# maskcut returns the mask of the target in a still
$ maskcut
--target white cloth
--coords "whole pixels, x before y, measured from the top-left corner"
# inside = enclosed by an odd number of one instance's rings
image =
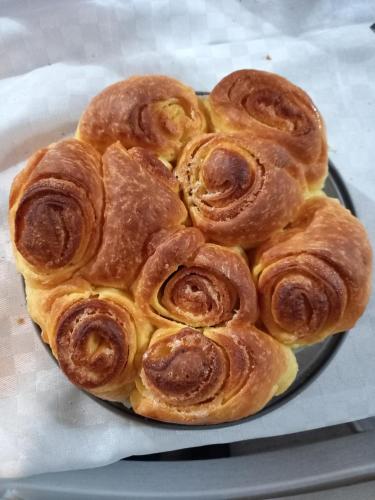
[[[359,214],[374,241],[375,233],[375,136],[375,34],[368,28],[375,20],[370,1],[309,0],[239,1],[189,1],[49,0],[20,1],[11,0],[0,3],[0,360],[0,475],[5,477],[104,465],[132,454],[142,454],[213,443],[220,443],[300,431],[375,415],[374,353],[375,349],[375,306],[373,301],[330,365],[313,384],[288,404],[256,420],[224,428],[204,430],[188,429],[175,430],[163,429],[125,418],[99,405],[68,382],[43,347],[27,315],[21,281],[13,262],[7,224],[8,193],[12,179],[33,151],[73,132],[79,116],[91,97],[108,84],[133,74],[160,73],[175,76],[198,90],[210,90],[221,77],[235,69],[250,67],[278,72],[301,86],[311,95],[326,120],[331,157],[344,177]]]

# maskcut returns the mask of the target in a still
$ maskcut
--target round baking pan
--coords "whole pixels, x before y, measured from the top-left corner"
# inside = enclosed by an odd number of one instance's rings
[[[146,422],[150,425],[164,428],[169,427],[174,429],[181,428],[198,429],[214,427],[216,428],[239,424],[246,421],[257,418],[285,404],[308,386],[322,371],[330,362],[344,340],[347,332],[328,337],[329,338],[318,344],[298,349],[296,353],[299,369],[296,379],[290,388],[280,396],[273,398],[265,408],[256,414],[247,418],[232,422],[220,424],[203,426],[204,425],[189,426],[181,424],[173,424],[154,420],[138,415],[130,408],[120,403],[105,401],[96,397],[89,393],[87,395],[109,409],[124,416],[124,417]],[[329,160],[329,174],[326,181],[324,189],[325,193],[330,196],[337,199],[355,215],[354,207],[344,182],[334,165]],[[57,362],[53,356],[48,345],[41,340],[55,362]],[[38,325],[34,323],[36,329],[41,339],[41,331]]]

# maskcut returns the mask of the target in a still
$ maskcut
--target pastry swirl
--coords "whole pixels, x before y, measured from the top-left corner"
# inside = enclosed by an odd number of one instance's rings
[[[146,262],[141,272],[135,288],[135,299],[137,304],[156,326],[169,326],[177,322],[197,327],[212,326],[232,322],[255,322],[257,315],[257,302],[256,291],[246,261],[236,250],[205,243],[202,233],[194,228],[184,228],[166,235]]]
[[[146,347],[151,329],[143,315],[126,295],[118,290],[103,288],[93,289],[89,283],[81,278],[76,278],[52,289],[36,289],[27,285],[27,293],[29,308],[32,317],[42,328],[44,340],[50,344],[53,353],[57,359],[62,370],[72,383],[104,399],[125,400],[128,395],[135,376],[139,359]]]
[[[56,332],[57,355],[60,366],[64,372],[73,383],[87,389],[95,388],[106,384],[125,369],[128,361],[129,347],[127,339],[130,319],[127,313],[114,304],[108,303],[95,298],[91,298],[78,301],[68,308],[59,321]]]
[[[299,165],[291,159],[284,149],[268,141],[249,137],[247,134],[228,134],[219,133],[202,135],[192,140],[184,149],[176,169],[176,175],[181,183],[186,204],[194,225],[200,229],[208,239],[227,245],[241,245],[246,248],[253,247],[292,220],[296,211],[302,203],[305,183],[303,173]]]
[[[286,390],[294,380],[297,370],[296,360],[291,350],[275,341],[269,336],[251,326],[207,329],[202,333],[191,327],[177,327],[158,330],[153,336],[148,349],[143,356],[140,376],[136,382],[136,388],[131,394],[131,402],[134,409],[139,414],[156,419],[170,422],[196,424],[209,424],[242,418],[252,414],[264,407],[273,396]]]
[[[31,158],[26,167],[16,178],[13,184],[10,197],[10,224],[17,256],[18,268],[29,278],[43,284],[55,284],[70,277],[76,269],[80,268],[94,255],[99,241],[103,202],[103,193],[100,172],[101,165],[99,156],[92,147],[75,139],[66,139],[38,152]]]
[[[369,299],[371,278],[371,248],[365,231],[361,223],[336,201],[325,197],[312,197],[303,205],[296,220],[283,231],[275,235],[258,249],[253,270],[254,276],[257,282],[261,311],[261,318],[269,331],[275,338],[287,344],[299,345],[315,343],[330,335],[351,328],[363,312]]]
[[[200,109],[198,100],[193,90],[174,79],[163,76],[153,75],[133,77],[114,84],[108,87],[93,99],[81,117],[77,132],[77,137],[91,144],[99,151],[103,153],[107,147],[119,140],[127,149],[137,145],[149,150],[169,161],[175,160],[182,146],[195,135],[204,131],[206,126],[204,114]]]
[[[313,190],[322,187],[327,174],[328,156],[324,122],[318,110],[305,92],[284,78],[275,74],[256,70],[239,70],[228,75],[217,84],[209,96],[207,103],[212,122],[216,130],[225,131],[240,131],[246,129],[254,135],[266,138],[278,143],[287,148],[297,161],[305,166],[305,173],[308,184]]]

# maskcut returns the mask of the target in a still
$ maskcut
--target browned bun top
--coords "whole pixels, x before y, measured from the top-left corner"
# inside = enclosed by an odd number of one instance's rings
[[[146,381],[162,399],[171,404],[195,404],[203,402],[215,396],[225,382],[226,370],[226,359],[220,348],[198,331],[191,328],[186,327],[174,335],[160,340],[152,345],[145,354],[143,358],[143,368]]]
[[[81,139],[91,144],[101,152],[118,140],[127,148],[135,146],[140,146],[150,150],[170,161],[175,160],[180,150],[188,140],[196,134],[204,131],[206,126],[204,115],[200,109],[197,97],[192,89],[172,78],[156,75],[133,77],[109,86],[93,99],[83,114],[80,120],[77,133]]]
[[[175,177],[160,160],[151,153],[140,148],[133,148],[127,151],[119,142],[109,147],[103,156],[103,179],[106,196],[102,237],[96,256],[82,272],[87,279],[94,284],[127,288],[133,283],[147,257],[147,246],[153,235],[161,230],[176,227],[184,222],[187,215],[185,206],[179,197]]]
[[[271,333],[283,342],[300,344],[317,342],[329,334],[351,328],[362,313],[369,299],[371,278],[371,249],[365,230],[360,222],[335,200],[321,196],[308,199],[301,208],[299,215],[293,223],[283,231],[275,235],[257,250],[254,272],[257,279],[263,321]]]
[[[165,236],[143,267],[136,285],[135,294],[136,302],[154,324],[161,326],[167,326],[174,322],[182,323],[198,327],[219,325],[228,321],[235,322],[255,322],[258,313],[256,292],[247,263],[242,255],[232,249],[205,243],[202,233],[195,228],[183,228]]]
[[[291,351],[270,337],[249,324],[238,324],[233,326],[206,329],[201,331],[187,327],[174,327],[156,331],[147,350],[143,356],[140,376],[136,383],[136,388],[131,395],[131,401],[136,412],[149,417],[171,422],[195,424],[206,424],[234,420],[250,415],[261,409],[274,394],[284,391],[294,380],[297,368],[295,358]]]
[[[15,211],[14,218],[14,241],[17,249],[27,262],[43,273],[71,265],[82,264],[89,259],[95,251],[100,232],[103,195],[100,173],[101,164],[99,156],[92,147],[75,139],[67,139],[51,145],[33,156],[26,167],[14,181],[10,200],[11,206]]]
[[[56,337],[57,355],[60,366],[72,382],[86,389],[91,389],[102,386],[111,381],[125,369],[128,357],[128,341],[130,317],[126,310],[111,302],[93,298],[79,300],[72,304],[64,313],[59,320],[56,330]]]
[[[257,138],[245,133],[217,133],[202,135],[192,140],[185,148],[179,160],[176,170],[176,174],[182,186],[184,197],[194,224],[203,232],[208,239],[227,245],[240,245],[246,248],[253,247],[269,237],[274,232],[283,227],[294,218],[296,211],[302,203],[305,186],[305,179],[303,169],[283,148],[267,139]]]

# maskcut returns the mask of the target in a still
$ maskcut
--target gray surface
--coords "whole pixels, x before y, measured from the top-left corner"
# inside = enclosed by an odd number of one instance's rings
[[[353,499],[362,500],[374,500],[375,496],[375,482],[371,481],[364,483],[358,484],[321,492],[317,492],[308,494],[279,497],[280,500],[355,500]]]
[[[120,498],[125,499],[223,499],[246,498],[250,499],[281,498],[286,495],[298,494],[338,487],[375,479],[375,433],[372,420],[356,425],[336,426],[332,428],[293,436],[276,438],[262,448],[260,439],[258,446],[234,457],[208,460],[171,461],[121,461],[109,466],[90,470],[40,475],[13,481],[7,480],[0,482],[0,494],[8,493],[8,497],[29,500],[61,499],[80,500],[99,499],[103,500]],[[311,500],[330,497],[310,496]],[[372,485],[362,486],[366,492]],[[363,432],[357,431],[364,428],[371,429]]]

